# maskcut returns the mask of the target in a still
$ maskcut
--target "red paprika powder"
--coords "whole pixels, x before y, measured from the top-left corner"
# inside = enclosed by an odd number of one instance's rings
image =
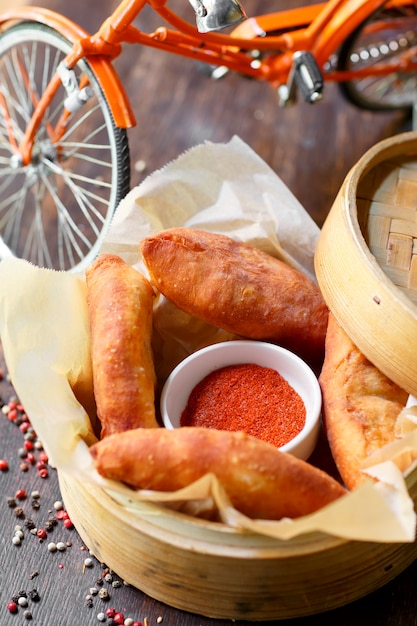
[[[212,372],[196,385],[190,394],[187,405],[182,414],[180,422],[181,426],[199,426],[234,431],[242,431],[279,447],[291,440],[301,431],[305,423],[306,411],[302,398],[276,370],[251,363],[227,366]]]

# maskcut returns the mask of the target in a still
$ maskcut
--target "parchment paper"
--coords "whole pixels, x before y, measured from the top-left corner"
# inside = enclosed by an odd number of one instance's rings
[[[300,519],[275,522],[248,519],[232,508],[224,491],[212,473],[185,490],[172,494],[152,492],[134,492],[121,484],[105,480],[95,472],[88,448],[95,440],[95,417],[84,276],[37,268],[22,260],[7,258],[0,263],[0,335],[11,380],[54,466],[73,474],[75,479],[97,483],[130,511],[142,501],[159,502],[161,515],[169,507],[191,514],[217,509],[223,522],[231,526],[287,540],[300,534],[318,531],[349,539],[385,542],[410,542],[414,540],[416,522],[413,503],[407,491],[401,468],[389,458],[399,458],[406,453],[410,461],[417,457],[417,437],[413,429],[400,440],[394,453],[382,451],[366,471],[377,478],[318,512]],[[225,233],[259,247],[313,276],[313,255],[319,229],[277,175],[240,139],[236,138],[226,145],[206,143],[191,150],[149,177],[125,198],[118,209],[102,250],[118,254],[143,272],[138,245],[140,238],[164,228],[187,225]],[[155,310],[155,359],[160,380],[167,376],[171,368],[184,356],[202,345],[228,338],[225,333],[175,311],[162,297]]]

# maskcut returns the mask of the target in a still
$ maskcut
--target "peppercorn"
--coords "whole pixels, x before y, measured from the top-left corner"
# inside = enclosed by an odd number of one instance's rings
[[[18,611],[18,607],[16,602],[12,601],[7,604],[7,609],[8,609],[10,613],[15,613]]]
[[[38,528],[36,535],[37,533],[38,538],[42,540],[46,539],[47,535],[45,529],[40,528],[39,530]]]
[[[46,452],[45,451],[41,451],[39,455],[39,460],[44,463],[48,463],[48,456]]]
[[[5,459],[1,459],[0,462],[0,471],[7,471],[9,468],[7,461]]]
[[[40,601],[40,597],[38,592],[35,588],[30,591],[29,590],[28,596],[33,602],[37,602]]]
[[[35,528],[35,524],[31,518],[27,518],[24,523],[25,527],[29,530],[31,530]]]
[[[105,588],[101,588],[99,591],[99,597],[103,600],[108,600],[110,597],[110,595],[107,589]]]

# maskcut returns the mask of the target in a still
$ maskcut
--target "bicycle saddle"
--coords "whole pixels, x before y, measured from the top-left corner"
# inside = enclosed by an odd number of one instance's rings
[[[189,0],[196,14],[196,22],[198,31],[202,33],[219,30],[228,26],[239,23],[246,18],[246,14],[238,0]]]

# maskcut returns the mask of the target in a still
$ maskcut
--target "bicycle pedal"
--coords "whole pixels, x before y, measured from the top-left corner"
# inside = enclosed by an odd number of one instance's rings
[[[279,104],[283,107],[295,103],[297,91],[298,89],[306,102],[313,103],[319,101],[322,97],[322,93],[324,81],[319,68],[312,54],[305,51],[299,51],[293,54],[293,62],[287,84],[280,85],[278,89]]]
[[[314,57],[311,53],[303,51],[295,53],[293,58],[294,64],[293,68],[294,74],[294,80],[305,101],[312,103],[316,102],[322,98],[322,93],[324,81],[320,70]]]

